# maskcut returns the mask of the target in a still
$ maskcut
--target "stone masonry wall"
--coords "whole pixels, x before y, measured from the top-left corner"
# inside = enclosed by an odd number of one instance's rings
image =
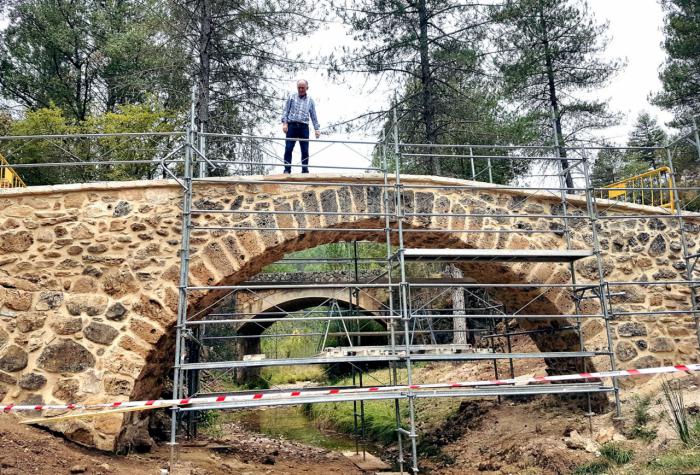
[[[98,402],[159,397],[163,378],[172,365],[172,336],[177,306],[181,191],[174,181],[154,181],[28,188],[0,191],[0,403]],[[256,215],[211,213],[194,219],[199,225],[264,228],[260,231],[193,231],[190,282],[201,285],[232,285],[248,279],[286,253],[340,240],[383,238],[383,233],[362,230],[384,228],[383,218],[344,215],[260,214]],[[319,180],[314,176],[289,178],[289,184],[212,183],[196,189],[195,208],[217,210],[383,212],[381,189],[377,186],[346,186],[358,183],[356,177],[320,176],[338,185],[322,187],[304,184],[303,180]],[[407,216],[406,247],[545,249],[564,249],[561,220],[517,217],[485,218]],[[603,220],[599,223],[607,278],[613,280],[648,281],[682,279],[684,268],[676,221],[642,217],[618,221]],[[404,203],[408,213],[505,213],[557,214],[559,203],[553,196],[504,190],[480,190],[478,183],[423,177],[405,177]],[[614,323],[615,350],[622,367],[699,361],[694,321],[686,315],[652,317],[626,317]],[[81,443],[109,451],[138,442],[143,435],[143,421],[132,415],[113,416],[53,423],[50,427]],[[568,282],[571,276],[566,265],[541,264],[463,265],[465,274],[483,282]],[[687,286],[621,286],[626,295],[614,298],[615,307],[626,311],[684,309],[690,305]],[[573,313],[570,295],[554,288],[530,305],[528,313],[556,314]],[[515,310],[537,295],[534,289],[497,293],[494,297]],[[602,323],[592,319],[584,324],[587,349],[603,349],[604,335]],[[542,336],[534,340],[542,350],[577,349],[575,338]],[[592,240],[587,221],[572,219],[573,246],[588,249]],[[194,310],[207,306],[222,295],[219,291],[193,293],[189,306]],[[578,282],[597,279],[593,258],[576,264]],[[659,209],[624,204],[613,209],[616,214],[659,214]],[[411,184],[470,184],[476,188],[447,190],[411,189]],[[699,218],[687,217],[691,252],[697,248]],[[522,229],[523,233],[468,233],[464,231],[499,228]],[[529,322],[531,326],[566,325],[570,322],[541,320]],[[279,230],[275,228],[320,227],[330,231]],[[573,210],[586,208],[579,197],[570,198]],[[583,312],[600,312],[591,301],[585,302]],[[363,176],[365,182],[381,183],[381,177]],[[352,228],[358,231],[337,231],[332,228]],[[546,231],[538,234],[526,234],[530,230]],[[594,362],[604,368],[604,358]]]

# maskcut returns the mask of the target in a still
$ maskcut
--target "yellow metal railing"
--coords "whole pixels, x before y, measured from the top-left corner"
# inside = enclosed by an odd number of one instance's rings
[[[25,187],[27,186],[20,176],[11,168],[10,169],[9,164],[0,153],[0,165],[4,165],[0,170],[0,188],[8,188]]]
[[[606,186],[600,190],[600,198],[614,199],[622,201],[652,206],[658,206],[675,211],[675,197],[672,185],[671,168],[664,166],[614,183]]]

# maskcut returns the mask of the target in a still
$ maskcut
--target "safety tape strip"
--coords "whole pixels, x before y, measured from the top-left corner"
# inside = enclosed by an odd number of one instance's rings
[[[117,402],[93,404],[33,405],[17,405],[11,404],[1,407],[3,413],[26,411],[59,410],[88,410],[137,407],[169,407],[189,405],[250,401],[263,399],[267,400],[303,397],[344,395],[349,394],[435,389],[509,385],[522,385],[534,383],[571,381],[582,380],[598,380],[602,378],[635,376],[694,371],[700,370],[700,364],[678,364],[680,365],[647,368],[547,376],[523,377],[482,381],[473,381],[407,385],[399,386],[386,386],[340,389],[309,390],[271,393],[235,394],[208,397],[138,401]]]

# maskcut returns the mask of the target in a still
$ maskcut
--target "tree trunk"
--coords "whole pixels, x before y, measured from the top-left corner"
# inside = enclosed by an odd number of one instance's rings
[[[455,287],[452,291],[452,297],[453,317],[453,344],[468,344],[468,336],[467,331],[468,327],[467,323],[465,302],[464,289],[460,287]],[[449,277],[462,279],[464,276],[462,270],[457,267],[453,264],[450,264],[445,267],[445,272]]]
[[[209,0],[200,0],[200,10],[199,21],[200,25],[199,38],[199,64],[198,95],[197,114],[196,123],[199,130],[208,130],[211,65],[210,51],[212,31],[212,14]]]
[[[434,84],[430,67],[429,43],[428,34],[428,23],[429,21],[426,4],[426,0],[418,0],[419,26],[420,30],[419,43],[421,74],[422,98],[422,116],[425,129],[426,139],[426,143],[431,144],[437,142],[437,132],[434,121],[435,114],[434,109],[435,108],[433,90]],[[436,157],[429,157],[429,163],[432,174],[437,176],[441,175],[439,159]],[[429,148],[427,152],[432,154],[433,150]]]
[[[540,7],[540,20],[543,38],[543,44],[545,52],[546,69],[549,91],[549,100],[554,116],[554,131],[558,139],[561,170],[566,170],[565,180],[565,184],[568,189],[573,189],[574,187],[570,171],[567,170],[569,167],[566,151],[562,129],[560,108],[556,89],[553,64],[547,32],[547,25],[543,9]]]

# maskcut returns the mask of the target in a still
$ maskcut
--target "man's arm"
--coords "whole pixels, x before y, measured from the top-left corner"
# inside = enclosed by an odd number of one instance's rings
[[[291,101],[291,97],[288,97],[286,101],[285,102],[281,119],[282,124],[283,124],[282,128],[284,133],[287,133],[288,127],[288,118],[290,109]]]
[[[320,126],[318,121],[316,112],[315,107],[315,102],[312,100],[310,100],[309,114],[313,124],[316,138],[319,138],[320,134]]]

